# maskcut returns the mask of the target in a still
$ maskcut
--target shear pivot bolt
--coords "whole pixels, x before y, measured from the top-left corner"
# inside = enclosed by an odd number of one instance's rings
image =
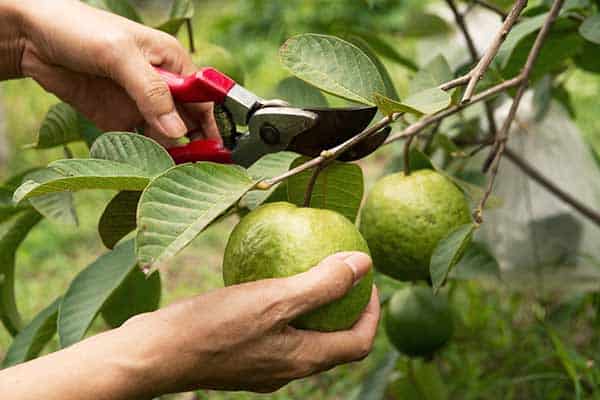
[[[260,128],[260,136],[262,140],[266,143],[270,145],[275,145],[279,144],[281,139],[279,131],[274,127],[270,125],[265,125]]]

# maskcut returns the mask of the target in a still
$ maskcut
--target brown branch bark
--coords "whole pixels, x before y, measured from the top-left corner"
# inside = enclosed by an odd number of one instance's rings
[[[501,28],[496,34],[490,45],[483,56],[472,70],[470,73],[470,78],[461,101],[464,102],[468,102],[474,94],[477,84],[486,72],[508,34],[517,21],[520,14],[527,4],[527,0],[517,0],[513,6],[510,12],[504,21]]]
[[[456,4],[455,4],[454,0],[446,0],[447,5],[451,10],[454,16],[456,23],[462,32],[471,57],[475,62],[478,58],[477,51],[472,37],[469,32],[467,27],[463,15],[459,11]]]
[[[410,136],[412,137],[408,137],[404,145],[403,155],[404,169],[404,175],[406,176],[410,175],[411,172],[410,167],[410,147],[414,138],[414,136]]]
[[[501,129],[496,136],[495,155],[491,164],[491,173],[487,188],[476,210],[474,215],[476,222],[482,223],[482,211],[492,191],[498,172],[500,161],[506,150],[506,144],[512,123],[515,117],[523,95],[528,87],[530,76],[540,51],[553,23],[556,19],[565,0],[555,0],[547,17],[537,36],[523,68],[519,75],[521,80],[507,117]]]
[[[458,10],[454,0],[445,0],[454,15],[455,20],[461,31],[465,40],[473,63],[477,63],[479,58],[472,36],[469,31],[463,16]],[[489,102],[485,102],[484,106],[489,127],[490,130],[495,133],[497,130],[496,122],[494,116],[493,105]],[[472,70],[468,74],[470,81],[474,70]]]
[[[305,207],[309,207],[311,202],[312,196],[315,186],[316,182],[321,171],[325,168],[326,164],[325,163],[314,166],[314,170],[308,183],[303,203]]]
[[[458,104],[450,107],[435,114],[429,115],[410,125],[403,130],[392,135],[386,140],[385,145],[401,139],[418,134],[432,124],[442,120],[472,105],[493,97],[513,87],[515,87],[521,82],[522,78],[520,77],[515,77],[494,86],[474,96],[469,103]]]

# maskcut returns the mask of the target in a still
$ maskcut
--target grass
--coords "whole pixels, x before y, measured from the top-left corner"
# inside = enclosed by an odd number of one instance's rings
[[[440,374],[449,398],[472,399],[555,399],[573,398],[574,381],[567,372],[572,365],[587,397],[597,396],[598,367],[600,360],[596,295],[578,293],[537,297],[495,281],[457,282],[447,289],[458,318],[455,339],[433,360],[433,365]],[[104,251],[95,227],[103,206],[110,198],[110,193],[90,192],[75,195],[81,222],[79,227],[57,226],[44,220],[29,236],[18,253],[16,290],[20,310],[26,319],[30,319],[57,296],[63,293],[74,276]],[[33,142],[40,122],[47,108],[57,100],[29,80],[0,83],[1,103],[6,111],[6,125],[13,152],[8,165],[0,165],[0,179],[31,166],[43,165],[63,155],[61,150],[21,150],[23,145]],[[222,287],[220,268],[227,236],[237,221],[234,216],[208,230],[170,264],[163,274],[163,305]],[[373,353],[361,363],[339,367],[326,373],[295,382],[269,397],[276,400],[299,399],[348,399],[357,389],[368,371],[389,352],[390,347],[381,328]],[[577,114],[575,122],[595,149],[600,152],[600,124],[597,113],[600,78],[579,71],[569,78],[568,85]],[[274,82],[287,74],[278,64],[275,46],[266,40],[258,40],[244,48],[240,58],[258,60],[247,75],[247,87],[262,94],[271,94]],[[407,359],[400,358],[389,398],[403,398],[402,383],[410,380]],[[196,39],[219,41],[215,20],[200,15]],[[368,187],[380,175],[386,157],[377,154],[363,165]],[[200,392],[198,398],[224,400],[259,399],[265,397],[247,393]],[[199,12],[208,16],[219,8],[219,13],[232,13],[233,3],[211,2]],[[401,284],[379,277],[383,293],[390,293]],[[0,355],[10,343],[10,336],[0,328]],[[106,328],[101,320],[93,325],[90,335]],[[405,72],[395,69],[394,76],[405,86]],[[72,146],[76,154],[85,154],[84,146]],[[58,346],[54,341],[47,350],[54,350]],[[564,351],[557,347],[556,339],[565,347]],[[164,397],[179,400],[181,394]],[[550,332],[557,332],[554,340]]]

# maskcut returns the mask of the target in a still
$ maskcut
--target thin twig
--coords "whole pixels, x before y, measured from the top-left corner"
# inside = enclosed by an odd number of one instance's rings
[[[490,65],[513,26],[517,21],[520,14],[527,4],[527,0],[517,0],[513,6],[509,14],[504,21],[501,28],[496,34],[490,45],[483,56],[472,70],[470,74],[470,79],[461,101],[464,102],[468,102],[474,94],[477,84],[486,72]]]
[[[463,86],[469,82],[470,78],[470,74],[467,74],[442,84],[437,87],[442,90],[447,91],[456,87]]]
[[[446,0],[446,2],[453,14],[456,22],[462,32],[472,59],[477,60],[478,56],[476,48],[472,37],[469,32],[467,27],[463,15],[459,11],[456,4],[455,4],[454,0]]]
[[[483,0],[472,0],[473,3],[478,5],[491,11],[499,15],[503,20],[507,18],[507,13],[502,9],[496,5],[488,2],[489,1]]]
[[[555,0],[545,21],[537,36],[523,68],[519,76],[521,80],[507,117],[501,129],[497,135],[496,144],[497,150],[491,164],[491,173],[487,188],[474,214],[476,222],[482,223],[482,213],[486,203],[492,191],[498,173],[500,161],[506,149],[506,144],[512,123],[516,115],[521,99],[527,88],[529,83],[529,79],[535,63],[552,24],[558,15],[565,0]]]
[[[193,26],[191,20],[189,18],[185,20],[189,44],[189,49],[190,53],[195,53],[195,44],[194,39]]]
[[[415,136],[409,136],[405,142],[403,151],[404,175],[406,176],[410,175],[411,171],[410,168],[410,147]]]
[[[258,189],[265,190],[282,181],[290,177],[330,160],[334,160],[347,150],[371,135],[377,132],[399,118],[403,113],[396,113],[382,118],[382,119],[346,141],[330,149],[322,151],[321,155],[306,162],[294,168],[279,176],[260,182],[257,186]]]
[[[327,163],[323,163],[318,165],[314,167],[314,170],[309,181],[305,192],[304,203],[304,207],[309,207],[311,202],[312,196],[315,186],[317,180],[320,173],[325,167]]]
[[[597,225],[600,226],[600,213],[584,204],[564,190],[552,182],[531,165],[507,147],[504,152],[507,159],[508,159],[524,173],[560,199],[574,208]]]
[[[430,125],[446,118],[464,109],[473,104],[486,100],[499,94],[511,88],[516,86],[521,82],[522,78],[518,76],[491,87],[484,91],[479,93],[473,97],[469,103],[465,104],[458,104],[450,107],[435,114],[429,115],[410,125],[403,130],[394,134],[390,135],[384,144],[388,144],[401,139],[418,134]]]
[[[459,12],[454,0],[445,0],[454,15],[455,20],[462,33],[467,45],[473,63],[477,63],[479,58],[474,42],[473,38],[468,29],[463,15]],[[493,104],[486,101],[484,105],[489,128],[494,134],[497,130],[494,114]],[[472,70],[467,74],[469,77],[470,82],[472,77],[475,70]]]

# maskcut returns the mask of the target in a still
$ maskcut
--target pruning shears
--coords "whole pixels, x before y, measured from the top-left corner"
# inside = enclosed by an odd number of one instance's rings
[[[339,108],[299,108],[290,106],[287,102],[280,100],[264,100],[214,68],[205,68],[191,75],[183,77],[163,70],[157,69],[168,85],[175,101],[180,103],[211,102],[221,105],[235,132],[234,139],[228,147],[224,147],[220,142],[208,139],[194,140],[185,145],[167,149],[176,163],[211,161],[222,163],[233,163],[247,167],[264,155],[285,150],[294,151],[303,155],[313,157],[319,155],[323,150],[336,146],[360,132],[369,125],[376,113],[376,107],[362,106]],[[373,134],[344,153],[339,158],[346,161],[356,160],[364,157],[376,150],[385,140],[391,130],[387,128]],[[248,132],[237,132],[237,126],[247,126]]]

